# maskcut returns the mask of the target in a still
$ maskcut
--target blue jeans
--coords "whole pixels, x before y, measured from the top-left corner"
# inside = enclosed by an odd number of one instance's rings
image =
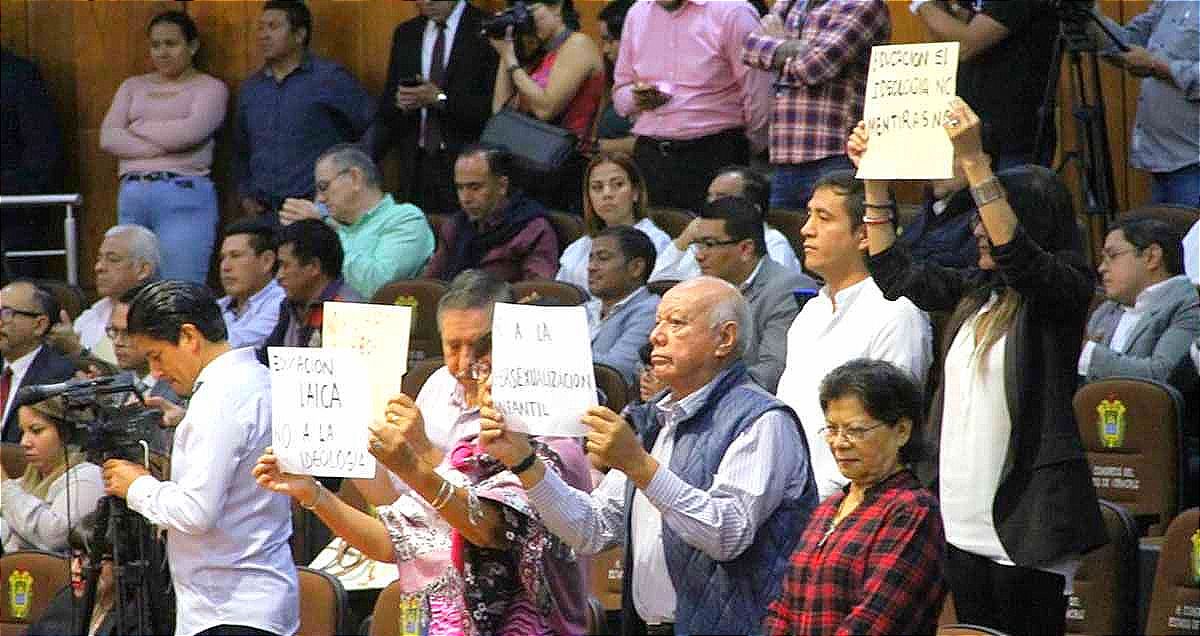
[[[218,206],[215,187],[208,177],[182,176],[174,179],[155,181],[122,181],[117,202],[119,223],[141,225],[153,231],[159,239],[161,256],[160,277],[166,279],[180,279],[205,284],[214,243],[218,218]]]
[[[1182,205],[1192,207],[1200,207],[1200,162],[1168,173],[1151,173],[1153,177],[1151,199],[1152,203],[1165,203]]]
[[[815,183],[828,172],[843,169],[853,169],[853,165],[846,155],[837,155],[799,164],[773,164],[774,174],[772,180],[770,204],[772,208],[783,208],[799,210],[806,209]]]

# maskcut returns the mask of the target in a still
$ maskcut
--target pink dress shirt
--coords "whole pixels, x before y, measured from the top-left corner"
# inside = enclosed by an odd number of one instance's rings
[[[771,75],[742,64],[742,48],[747,36],[759,27],[758,15],[749,3],[708,0],[686,0],[677,10],[668,11],[655,2],[636,2],[627,14],[614,76],[614,102],[618,113],[628,117],[636,114],[634,135],[677,140],[695,139],[733,128],[744,127],[754,149],[764,147],[771,105]],[[632,85],[639,81],[656,84],[660,90],[672,94],[669,102],[651,111],[635,112]]]

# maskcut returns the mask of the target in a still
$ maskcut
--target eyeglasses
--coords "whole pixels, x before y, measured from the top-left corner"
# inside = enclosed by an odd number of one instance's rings
[[[885,423],[878,423],[872,426],[850,425],[844,427],[828,426],[822,428],[818,432],[828,443],[832,443],[839,437],[844,437],[847,441],[854,442],[859,442],[863,441],[868,433],[880,427],[885,425]]]
[[[326,192],[332,183],[342,176],[346,174],[350,171],[350,168],[345,168],[338,172],[332,179],[326,180],[319,180],[315,182],[315,188],[317,192],[322,193]]]
[[[121,341],[128,337],[128,331],[124,329],[117,329],[110,326],[105,329],[105,333],[111,341],[116,342]]]
[[[5,306],[0,308],[0,319],[7,321],[11,320],[14,315],[19,315],[32,318],[39,317],[45,315],[44,312],[30,311]]]
[[[696,250],[711,249],[716,247],[730,245],[738,243],[746,239],[726,239],[726,240],[711,238],[696,240],[690,243],[690,246],[695,248]]]
[[[1110,250],[1106,249],[1101,251],[1101,262],[1111,262],[1123,255],[1130,252],[1140,252],[1142,249],[1135,247],[1131,247],[1126,249],[1116,250]]]

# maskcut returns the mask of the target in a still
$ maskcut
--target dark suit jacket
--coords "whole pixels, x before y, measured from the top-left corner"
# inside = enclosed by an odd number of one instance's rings
[[[744,359],[752,378],[771,393],[775,392],[786,363],[787,332],[799,311],[799,306],[793,295],[793,290],[804,287],[817,288],[817,284],[807,276],[783,267],[765,255],[758,273],[743,294],[750,308],[753,325]]]
[[[74,374],[76,367],[70,360],[49,346],[43,346],[36,356],[22,379],[19,387],[15,386],[11,388],[9,399],[15,399],[19,388],[34,385],[56,383],[70,379]],[[21,435],[17,415],[17,409],[13,408],[9,412],[3,424],[3,431],[2,438],[4,442],[19,443]]]
[[[498,57],[489,43],[480,36],[480,24],[485,14],[467,2],[455,33],[442,89],[447,95],[444,109],[430,108],[428,112],[440,118],[442,132],[447,152],[454,156],[463,147],[478,140],[487,121],[492,116],[492,102]],[[424,33],[428,19],[418,16],[399,25],[394,32],[386,83],[381,95],[376,119],[367,135],[367,144],[373,157],[380,160],[391,147],[399,147],[405,171],[411,170],[415,164],[413,158],[418,148],[420,125],[420,111],[401,112],[395,104],[395,93],[400,81],[422,73],[421,58]],[[404,182],[410,182],[409,174],[404,174]]]

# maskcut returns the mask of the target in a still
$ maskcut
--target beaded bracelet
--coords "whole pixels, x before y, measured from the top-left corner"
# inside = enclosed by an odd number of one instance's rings
[[[453,497],[454,487],[449,480],[444,479],[436,495],[430,505],[436,510],[440,510],[446,506]]]

